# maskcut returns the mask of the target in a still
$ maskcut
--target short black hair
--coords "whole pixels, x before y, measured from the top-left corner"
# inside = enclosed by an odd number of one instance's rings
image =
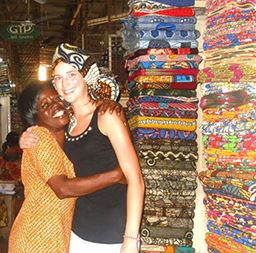
[[[38,112],[37,107],[37,103],[42,90],[46,88],[50,88],[54,89],[50,80],[48,81],[41,81],[35,80],[26,86],[23,90],[18,100],[18,109],[22,120],[25,127],[36,125],[37,121],[37,116]]]

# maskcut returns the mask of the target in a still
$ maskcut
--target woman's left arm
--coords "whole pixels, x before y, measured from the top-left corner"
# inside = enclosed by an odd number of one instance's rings
[[[120,166],[127,180],[128,187],[127,192],[127,215],[126,226],[124,234],[124,239],[121,253],[138,253],[138,241],[135,239],[139,237],[139,232],[141,221],[144,199],[144,183],[138,159],[132,140],[130,132],[127,121],[122,110],[121,115],[107,113],[99,116],[99,127],[102,132],[107,135],[115,151]]]

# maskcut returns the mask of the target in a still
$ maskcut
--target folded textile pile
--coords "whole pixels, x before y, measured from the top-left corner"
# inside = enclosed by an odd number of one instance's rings
[[[162,247],[163,252],[194,252],[192,247],[193,229],[193,221],[195,205],[196,176],[196,162],[198,158],[198,151],[196,139],[198,100],[196,96],[197,78],[199,71],[198,67],[202,60],[198,53],[198,40],[200,33],[195,28],[196,20],[194,8],[194,0],[149,0],[145,1],[139,0],[132,0],[128,2],[130,9],[129,15],[123,22],[123,28],[121,33],[125,50],[126,68],[129,72],[128,81],[129,97],[128,104],[128,121],[135,143],[146,185],[145,204],[141,230],[142,249],[146,252],[162,252],[158,247]]]
[[[8,67],[7,63],[2,61],[1,63],[0,61],[0,94],[1,96],[6,95],[11,93],[11,89],[10,82],[8,78]]]
[[[255,20],[256,1],[236,0],[206,0],[207,25],[204,37],[205,62],[204,69],[198,74],[202,89],[202,98],[199,105],[203,111],[202,133],[204,150],[203,155],[206,162],[207,170],[200,172],[199,177],[204,187],[206,195],[204,200],[208,217],[208,228],[209,232],[206,237],[209,252],[229,253],[238,252],[256,252],[256,231],[255,227],[256,217],[256,128],[256,65],[255,57],[256,51],[255,43],[256,39]]]

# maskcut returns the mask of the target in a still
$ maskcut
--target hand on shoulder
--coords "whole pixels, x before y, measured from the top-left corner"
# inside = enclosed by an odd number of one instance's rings
[[[122,111],[123,108],[122,108],[121,104],[115,101],[109,99],[105,99],[103,100],[97,100],[97,105],[99,108],[99,114],[105,114],[107,112],[111,114],[116,113],[118,115],[120,115]]]

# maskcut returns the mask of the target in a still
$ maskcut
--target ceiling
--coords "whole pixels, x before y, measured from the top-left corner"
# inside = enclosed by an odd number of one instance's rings
[[[0,29],[14,23],[24,24],[33,23],[40,29],[40,35],[34,40],[24,43],[17,43],[6,40],[0,39],[0,57],[4,58],[8,62],[11,81],[16,84],[18,91],[31,79],[37,78],[37,71],[40,63],[50,65],[52,56],[56,46],[62,42],[66,42],[86,48],[87,51],[100,57],[108,48],[108,41],[109,35],[116,34],[122,28],[120,20],[128,15],[128,0],[33,0],[0,0]],[[200,9],[204,5],[204,0],[195,1]]]

